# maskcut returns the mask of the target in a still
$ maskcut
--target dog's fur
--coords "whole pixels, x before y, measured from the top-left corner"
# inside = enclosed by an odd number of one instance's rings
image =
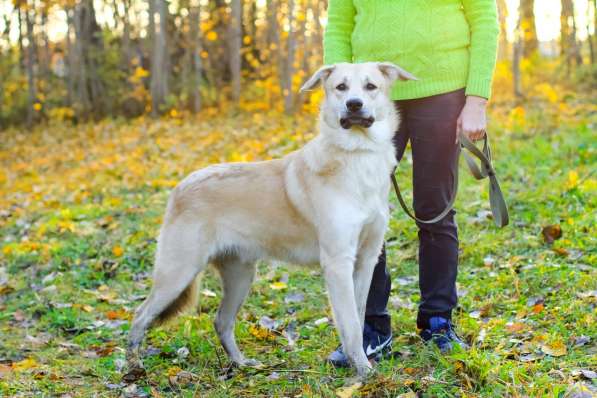
[[[254,277],[256,260],[275,259],[297,264],[321,264],[336,324],[345,353],[362,377],[371,367],[362,348],[362,334],[366,301],[373,270],[380,252],[389,217],[389,176],[396,164],[392,139],[400,120],[388,93],[395,79],[415,79],[409,73],[394,65],[385,63],[342,64],[322,67],[301,89],[313,89],[321,81],[327,94],[322,105],[319,126],[320,134],[301,149],[281,159],[262,162],[219,164],[192,173],[175,188],[170,197],[158,242],[152,292],[137,311],[130,333],[128,358],[138,364],[138,348],[148,327],[178,314],[184,307],[196,304],[195,277],[211,262],[219,271],[223,285],[223,297],[214,322],[221,344],[236,365],[255,365],[256,361],[245,358],[237,346],[234,336],[234,326],[237,313],[249,290]],[[363,106],[357,113],[346,108],[348,100],[360,100]]]

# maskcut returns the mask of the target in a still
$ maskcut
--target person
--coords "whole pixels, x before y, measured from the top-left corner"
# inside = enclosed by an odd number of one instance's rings
[[[394,138],[398,161],[402,158],[407,142],[411,144],[413,164],[413,206],[418,219],[430,219],[442,212],[455,192],[453,184],[457,174],[460,149],[456,135],[461,132],[474,141],[484,137],[486,125],[486,104],[489,97],[495,65],[499,30],[495,0],[441,0],[419,1],[395,0],[329,0],[328,19],[323,41],[324,63],[383,61],[395,63],[417,77],[416,81],[398,82],[392,87],[391,95],[401,115],[401,125]],[[433,224],[418,223],[419,251],[419,286],[421,295],[416,323],[422,340],[436,344],[443,353],[448,352],[456,345],[467,347],[454,331],[452,312],[457,303],[456,283],[459,244],[453,209],[441,220]],[[363,334],[363,346],[368,357],[378,361],[391,350],[392,332],[387,306],[391,287],[384,248],[375,268],[368,296]],[[348,361],[340,346],[327,359],[336,366],[348,366]]]

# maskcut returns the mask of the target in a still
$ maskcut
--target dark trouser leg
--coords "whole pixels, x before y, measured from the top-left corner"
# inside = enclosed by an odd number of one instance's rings
[[[464,105],[464,90],[459,90],[449,93],[415,100],[397,101],[402,117],[401,126],[394,139],[398,162],[402,157],[407,143],[410,138],[413,154],[414,213],[421,219],[429,219],[437,215],[445,208],[453,194],[453,184],[458,168],[459,147],[455,144],[456,128],[456,121]],[[452,310],[457,304],[456,282],[458,258],[458,241],[457,228],[454,218],[455,211],[451,211],[444,219],[434,224],[419,224],[419,283],[421,294],[417,324],[418,328],[427,328],[429,317],[440,316],[450,319]],[[391,330],[390,319],[387,308],[391,286],[391,281],[386,265],[386,258],[384,249],[375,268],[367,301],[366,322],[387,335]]]
[[[413,169],[414,207],[417,218],[428,219],[434,217],[445,208],[454,192],[453,186],[458,170],[459,146],[455,144],[456,126],[457,119],[463,107],[465,98],[464,89],[453,92],[426,98],[408,101],[406,115],[413,154]],[[454,217],[455,212],[451,211],[443,220],[433,224],[419,224],[419,283],[421,294],[417,324],[418,328],[427,328],[429,317],[440,316],[450,319],[452,310],[457,304],[456,282],[458,259],[458,240],[457,227]]]
[[[391,277],[388,271],[386,260],[386,251],[384,246],[380,255],[376,266],[373,275],[367,300],[365,319],[366,322],[375,329],[384,334],[391,334],[391,319],[387,309],[391,288]],[[407,123],[403,120],[398,131],[395,136],[394,140],[394,144],[396,148],[396,157],[399,162],[402,157],[408,141]]]
[[[378,263],[375,267],[367,300],[365,319],[366,323],[380,332],[387,335],[391,333],[391,320],[387,308],[391,287],[391,278],[386,266],[386,253],[384,247],[378,259]]]

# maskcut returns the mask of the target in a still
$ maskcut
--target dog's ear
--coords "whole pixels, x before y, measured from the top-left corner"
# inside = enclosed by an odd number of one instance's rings
[[[415,76],[398,66],[392,63],[388,62],[378,62],[378,67],[382,73],[389,81],[393,82],[399,79],[404,81],[409,80],[419,80]]]
[[[335,65],[325,65],[318,70],[303,84],[299,91],[302,92],[313,89],[314,88],[331,74],[335,67]]]

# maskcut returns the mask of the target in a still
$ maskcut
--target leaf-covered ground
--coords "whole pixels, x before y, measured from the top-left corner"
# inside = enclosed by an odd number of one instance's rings
[[[220,297],[219,283],[211,271],[204,277],[198,314],[183,316],[170,325],[150,331],[145,347],[147,377],[127,386],[122,383],[125,341],[131,315],[148,291],[156,236],[169,189],[188,172],[213,162],[263,159],[280,156],[300,146],[313,135],[315,115],[309,114],[292,118],[266,113],[220,113],[207,110],[196,118],[102,122],[77,126],[51,125],[32,131],[0,132],[0,236],[0,396],[204,396],[208,397],[263,396],[312,397],[336,395],[353,372],[333,369],[323,359],[338,344],[319,270],[261,264],[259,277],[241,313],[236,332],[243,350],[269,366],[261,369],[231,370],[211,323]],[[457,206],[461,240],[461,263],[458,281],[460,301],[455,318],[462,336],[472,345],[471,351],[442,356],[419,341],[415,328],[417,296],[416,226],[396,209],[387,238],[393,284],[392,309],[395,357],[378,364],[378,374],[354,395],[381,397],[429,397],[568,396],[595,391],[597,278],[596,199],[596,108],[588,105],[536,103],[525,107],[494,106],[491,128],[497,169],[509,201],[512,225],[499,231],[488,218],[487,184],[474,182],[464,169]],[[399,167],[402,186],[409,187],[409,158]]]

